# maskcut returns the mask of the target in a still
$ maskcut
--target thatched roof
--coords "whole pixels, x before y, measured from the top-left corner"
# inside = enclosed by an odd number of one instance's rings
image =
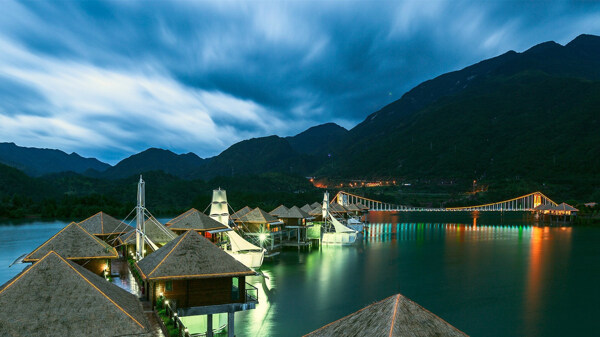
[[[306,204],[300,208],[302,210],[307,213],[308,213],[314,208],[309,205],[310,204]]]
[[[563,202],[563,203],[560,204],[552,208],[552,210],[566,211],[570,211],[575,212],[579,211],[579,210],[570,205]]]
[[[253,210],[248,206],[246,206],[236,212],[229,217],[234,220],[238,219],[242,216],[248,213]]]
[[[253,210],[242,216],[236,221],[244,223],[253,223],[264,224],[271,223],[269,224],[276,223],[280,223],[279,219],[278,219],[265,211],[257,207]]]
[[[325,326],[306,335],[311,337],[324,336],[411,336],[419,337],[434,336],[467,336],[440,318],[404,296],[398,294],[375,303]]]
[[[309,215],[314,216],[322,215],[322,207],[323,206],[319,205],[309,212]]]
[[[316,208],[317,207],[322,207],[321,203],[317,202],[314,202],[314,203],[310,205],[312,209]]]
[[[305,219],[314,218],[311,216],[306,212],[296,206],[291,207],[289,210],[287,218],[292,218]]]
[[[150,218],[145,221],[145,234],[150,240],[156,244],[164,245],[177,237],[177,235],[171,230],[162,224],[155,218]],[[135,229],[120,238],[121,243],[130,244],[135,244],[136,237],[135,234]]]
[[[79,225],[83,228],[90,233],[94,235],[100,235],[121,234],[130,231],[132,227],[113,217],[103,212],[98,212],[92,216],[80,222]]]
[[[219,222],[200,212],[194,208],[193,208],[171,220],[165,225],[172,230],[186,230],[193,229],[197,231],[214,231],[231,230]]]
[[[329,209],[331,212],[340,213],[344,213],[348,212],[343,206],[335,202],[329,205]]]
[[[285,217],[288,214],[289,210],[286,206],[282,205],[280,205],[270,212],[268,213],[279,218]]]
[[[363,210],[369,210],[369,207],[368,207],[363,204],[359,202],[360,203],[356,203],[357,207],[358,207]]]
[[[144,258],[136,264],[145,279],[192,279],[201,278],[234,277],[248,275],[254,275],[255,273],[227,253],[193,230],[188,230],[187,232]]]
[[[88,232],[77,224],[72,222],[24,258],[23,262],[32,262],[40,259],[51,251],[55,251],[63,257],[70,260],[81,259],[116,258],[119,258],[116,249],[106,243]]]
[[[349,211],[353,211],[354,212],[361,211],[361,209],[355,204],[351,203],[344,207]]]
[[[537,206],[533,209],[540,211],[545,210],[550,210],[554,209],[554,206],[550,204],[542,204]]]
[[[116,336],[143,335],[150,332],[150,326],[145,317],[141,304],[135,296],[74,263],[66,260],[51,250],[34,264],[23,271],[0,288],[0,307],[4,309],[0,318],[0,336]]]

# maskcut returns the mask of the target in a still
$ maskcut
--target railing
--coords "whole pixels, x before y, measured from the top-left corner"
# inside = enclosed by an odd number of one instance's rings
[[[252,285],[248,283],[245,284],[245,289],[246,301],[253,301],[258,302],[258,289]]]
[[[250,284],[249,283],[245,283],[245,289],[244,287],[242,296],[244,296],[245,302],[258,302],[258,289]],[[239,288],[233,285],[232,290],[232,301],[237,301],[240,299],[240,295]]]
[[[178,336],[187,337],[191,336],[188,330],[183,323],[179,317],[176,311],[172,309],[171,304],[167,299],[163,299],[162,304],[165,311],[166,316],[172,320],[174,327],[178,332]],[[160,324],[165,327],[168,333],[168,328],[162,320],[159,314],[159,315]]]

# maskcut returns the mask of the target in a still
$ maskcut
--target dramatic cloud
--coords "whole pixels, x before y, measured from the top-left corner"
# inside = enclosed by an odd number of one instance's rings
[[[593,2],[416,1],[404,2],[364,1],[278,1],[152,2],[116,1],[4,2],[0,22],[0,141],[11,141],[20,145],[57,148],[99,158],[113,163],[126,156],[152,146],[183,152],[193,151],[203,157],[215,155],[233,143],[246,138],[270,135],[293,135],[313,125],[332,121],[349,128],[422,81],[510,50],[521,51],[535,44],[549,40],[565,43],[582,33],[600,34],[600,6]]]

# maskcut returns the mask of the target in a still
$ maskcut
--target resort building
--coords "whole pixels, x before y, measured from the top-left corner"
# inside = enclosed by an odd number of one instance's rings
[[[99,212],[80,222],[79,225],[91,234],[96,236],[114,246],[117,242],[116,237],[124,234],[130,231],[132,227],[117,219],[103,212]]]
[[[144,247],[147,253],[152,252],[163,246],[177,237],[178,235],[154,218],[150,218],[145,221],[145,229],[146,241]],[[135,229],[132,229],[131,231],[119,237],[118,239],[123,251],[124,255],[134,256],[136,248],[136,236]]]
[[[88,232],[77,224],[72,222],[37,248],[23,259],[23,262],[35,262],[41,259],[51,251],[56,252],[64,258],[72,261],[82,266],[96,274],[110,274],[110,261],[119,257],[116,249]]]
[[[194,208],[193,208],[166,223],[166,226],[174,232],[179,235],[186,232],[191,229],[197,232],[216,244],[219,244],[223,242],[222,232],[231,231],[231,229]]]
[[[242,216],[252,211],[252,208],[248,207],[250,206],[246,206],[236,212],[230,216],[230,220],[231,219],[234,221],[238,219]]]
[[[247,213],[235,220],[238,228],[244,231],[245,235],[253,237],[259,241],[261,247],[267,249],[267,256],[275,255],[281,247],[282,235],[282,228],[283,222],[265,211],[257,207],[253,210]]]
[[[314,219],[314,217],[303,211],[296,206],[289,208],[283,205],[280,205],[268,214],[275,216],[283,222],[283,228],[287,235],[287,241],[282,245],[287,246],[293,246],[297,247],[306,246],[310,244],[307,237],[307,228],[313,225],[307,222]]]
[[[313,208],[308,204],[306,204],[300,208],[303,211],[307,213],[309,213]]]
[[[135,265],[145,282],[145,288],[149,290],[146,294],[148,300],[154,304],[162,297],[179,316],[208,315],[208,321],[212,322],[212,315],[220,313],[228,313],[228,323],[229,335],[233,337],[234,325],[234,312],[254,309],[257,302],[257,294],[251,294],[257,290],[245,282],[245,276],[256,275],[253,271],[193,230],[189,230],[177,238],[139,261]],[[212,328],[212,323],[207,325]]]
[[[355,337],[364,336],[437,336],[462,337],[468,336],[440,318],[409,299],[400,294],[397,294],[370,305],[358,311],[329,324],[306,335],[306,337],[335,336]]]
[[[48,251],[33,264],[0,287],[0,306],[3,310],[0,316],[0,335],[7,336],[151,336],[150,326],[144,314],[141,304],[135,296],[87,270],[79,265],[60,256],[55,251]]]

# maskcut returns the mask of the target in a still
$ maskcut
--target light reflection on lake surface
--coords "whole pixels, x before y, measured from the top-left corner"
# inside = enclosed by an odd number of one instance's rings
[[[530,216],[524,213],[485,214],[451,213],[421,214],[408,213],[393,215],[380,213],[370,215],[370,222],[378,223],[375,236],[367,235],[359,244],[347,247],[324,246],[308,252],[286,251],[273,261],[266,262],[261,270],[268,278],[252,277],[246,280],[259,289],[259,303],[256,309],[236,314],[236,336],[297,336],[311,331],[385,297],[400,292],[472,336],[555,336],[592,335],[597,333],[595,322],[600,314],[598,285],[600,281],[600,228],[536,227]],[[0,283],[4,283],[24,268],[23,264],[7,267],[20,255],[32,251],[68,223],[59,221],[48,222],[31,221],[19,224],[0,224]]]

